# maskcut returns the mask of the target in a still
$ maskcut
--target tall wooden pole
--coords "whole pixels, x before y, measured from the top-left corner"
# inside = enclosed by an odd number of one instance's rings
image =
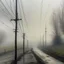
[[[17,0],[16,1],[16,9],[15,13],[16,13],[15,25],[15,64],[17,64],[17,22],[18,18],[17,7]]]
[[[18,6],[17,0],[16,0],[15,7],[16,5],[15,10],[15,18],[16,19],[11,19],[12,22],[14,20],[15,22],[15,64],[17,64],[17,32],[18,24],[17,26],[18,22],[16,21],[21,20],[23,19],[18,19],[18,12],[17,8],[18,10],[17,4]]]

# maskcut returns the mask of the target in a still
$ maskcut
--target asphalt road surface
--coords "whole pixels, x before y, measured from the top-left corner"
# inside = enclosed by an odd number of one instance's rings
[[[37,64],[37,61],[32,53],[27,53],[26,55],[25,53],[24,59],[25,57],[24,61],[24,64]],[[18,64],[23,64],[23,57],[19,62],[18,60]]]
[[[10,64],[13,59],[14,61],[14,51],[10,52],[9,52],[5,54],[0,56],[0,64]],[[21,53],[22,55],[22,50],[18,50],[18,57]]]
[[[45,64],[64,64],[64,63],[63,63],[52,57],[46,54],[40,50],[38,49],[33,49],[33,50],[36,54],[37,55],[43,60],[44,60]],[[14,60],[14,51],[13,51],[11,52],[10,52],[1,56],[0,57],[0,64],[11,64],[11,61]],[[37,61],[32,53],[30,51],[26,54],[25,54],[24,58],[25,57],[24,63],[27,64],[37,64]],[[23,64],[23,58],[19,60],[18,63],[19,64]],[[22,55],[22,50],[18,50],[18,57],[21,53]],[[29,54],[29,52],[30,52],[30,53]]]

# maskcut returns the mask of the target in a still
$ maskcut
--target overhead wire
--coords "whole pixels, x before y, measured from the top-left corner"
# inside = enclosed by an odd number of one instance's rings
[[[19,10],[20,14],[19,12],[20,16],[21,20],[22,19],[22,17],[21,14],[22,16],[21,11],[21,5],[19,0]],[[20,23],[22,27],[22,31],[24,32],[23,21],[22,20],[20,22],[22,23]]]
[[[22,12],[23,14],[26,25],[26,26],[28,30],[28,25],[26,17],[24,10],[24,9],[23,5],[22,0],[20,0]]]
[[[22,14],[21,18],[22,16],[22,22],[21,22],[23,30],[23,33],[26,33],[26,37],[27,37],[28,31],[28,25],[26,17],[24,10],[23,4],[21,0],[19,0],[20,8],[22,12],[21,16]],[[24,22],[25,22],[25,23],[24,24]],[[26,29],[26,30],[25,31],[25,29]]]
[[[20,20],[19,20],[18,24],[19,32],[21,33],[19,33],[22,38],[23,34],[22,36],[23,33],[23,30],[21,26],[23,25],[20,23],[22,21]],[[21,12],[20,5],[18,3],[18,16],[21,20]],[[19,1],[17,2],[19,3]]]
[[[13,17],[5,5],[2,1],[3,0],[0,0],[0,1],[4,7],[10,15],[12,17]]]
[[[2,8],[0,4],[0,8],[1,10],[0,11],[4,13],[2,14],[5,14],[5,18],[6,16],[8,20],[10,18],[3,8]]]
[[[5,23],[3,22],[5,21],[0,20],[0,23],[4,25],[12,30],[14,30],[12,28]]]
[[[8,12],[8,16],[13,17],[12,16],[8,9],[7,8],[2,1],[3,0],[0,0],[0,4],[1,2],[3,6],[7,11]],[[12,23],[11,21],[12,25],[14,24]],[[11,16],[10,16],[10,15],[11,15]]]
[[[19,30],[21,37],[23,33],[19,22],[18,26],[19,24]]]
[[[7,0],[5,0],[6,3],[9,8],[10,8],[9,4],[8,4]],[[12,9],[10,9],[13,15],[14,18],[14,13]]]
[[[10,18],[6,12],[5,13],[4,9],[1,8],[1,5],[0,8],[2,10],[0,10],[5,16],[5,18],[6,16],[8,20]]]
[[[15,10],[15,0],[11,0],[13,1],[10,0],[10,7],[10,8],[13,12],[15,16],[15,11],[14,13]],[[13,4],[14,6],[12,6]],[[14,10],[13,11],[13,9],[14,9]]]
[[[2,1],[0,1],[0,2],[3,6],[5,9],[5,10],[0,6],[2,11],[3,11],[7,18],[9,19],[11,17],[12,18],[13,17],[9,10],[8,9]],[[0,23],[9,28],[13,30],[10,26],[8,26],[5,22],[1,21]],[[13,10],[11,9],[10,9],[13,14],[14,14]],[[8,6],[9,8],[8,2],[5,0]],[[21,27],[19,23],[20,28],[21,30]],[[10,17],[9,18],[9,16],[10,16]],[[13,23],[12,22],[12,24],[13,24]],[[21,35],[21,37],[22,37],[22,36]]]
[[[7,5],[10,9],[10,11],[11,11],[13,15],[11,16],[15,17],[14,14],[13,10],[11,9],[7,1],[8,0],[5,0],[5,1]],[[11,22],[13,25],[13,26],[15,25]],[[11,3],[11,5],[12,5],[12,4]]]
[[[0,4],[0,11],[6,14],[6,15],[5,17],[8,17],[7,19],[9,19],[10,17],[9,17],[9,14],[7,13],[6,10],[5,11],[1,4]],[[1,2],[0,2],[1,3]]]

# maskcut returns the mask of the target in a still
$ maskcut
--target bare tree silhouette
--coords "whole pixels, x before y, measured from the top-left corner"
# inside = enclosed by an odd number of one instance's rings
[[[61,42],[61,38],[60,29],[61,29],[60,24],[60,20],[59,16],[60,18],[59,14],[61,13],[57,13],[58,11],[55,12],[54,10],[52,17],[53,25],[54,29],[54,33],[55,35],[53,41],[53,45],[60,45],[62,41]]]

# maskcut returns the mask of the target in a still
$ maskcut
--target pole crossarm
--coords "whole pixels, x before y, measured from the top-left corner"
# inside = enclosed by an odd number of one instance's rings
[[[11,19],[11,21],[16,21],[16,19]],[[17,19],[17,21],[21,20],[23,19]]]

